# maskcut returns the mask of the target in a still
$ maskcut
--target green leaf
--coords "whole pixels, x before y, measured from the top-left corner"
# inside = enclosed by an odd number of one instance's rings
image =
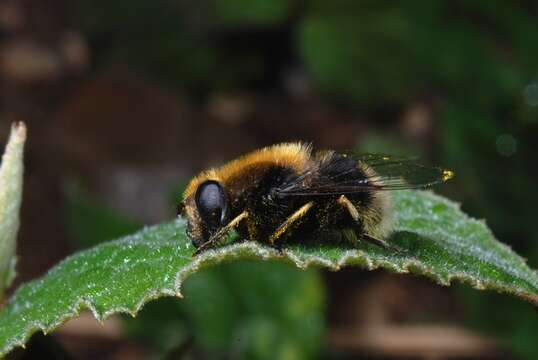
[[[26,135],[26,128],[23,122],[12,125],[9,140],[2,158],[2,163],[0,169],[0,299],[2,299],[4,290],[10,285],[15,276],[15,265],[16,259],[15,255],[16,243],[16,239],[20,222],[19,217],[22,195],[23,171],[23,152]]]
[[[308,246],[302,244],[290,245],[282,254],[267,246],[251,242],[237,243],[192,257],[193,249],[184,233],[185,222],[181,220],[145,229],[138,233],[76,254],[63,261],[42,278],[22,286],[15,294],[0,315],[0,354],[4,354],[18,345],[22,346],[31,334],[38,330],[49,332],[84,309],[90,309],[100,322],[112,314],[120,312],[135,315],[147,301],[163,296],[181,296],[181,285],[186,278],[204,268],[235,259],[279,260],[303,268],[316,265],[333,270],[352,265],[368,269],[385,268],[392,272],[422,274],[443,285],[449,285],[452,280],[459,280],[479,289],[491,289],[518,296],[538,306],[538,275],[526,265],[524,261],[506,246],[496,241],[484,222],[471,219],[460,211],[457,205],[430,192],[418,191],[393,192],[395,223],[395,231],[389,240],[401,248],[402,252],[394,252],[363,243],[354,249],[329,242]]]

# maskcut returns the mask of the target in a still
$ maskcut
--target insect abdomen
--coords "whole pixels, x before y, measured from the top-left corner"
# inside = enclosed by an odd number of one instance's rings
[[[376,237],[382,237],[389,231],[389,207],[389,200],[386,194],[372,190],[352,191],[346,190],[360,184],[363,185],[369,183],[376,175],[374,171],[367,165],[345,155],[336,153],[332,153],[324,158],[320,168],[320,175],[328,188],[334,183],[335,194],[330,202],[330,208],[326,209],[327,216],[326,223],[331,227],[338,229],[352,229],[357,233],[358,237],[363,233]],[[343,194],[353,205],[357,209],[358,215],[358,221],[354,221],[348,212],[338,204],[338,200]],[[325,220],[320,217],[320,221]],[[341,191],[337,191],[340,187]],[[340,186],[344,184],[347,186]]]

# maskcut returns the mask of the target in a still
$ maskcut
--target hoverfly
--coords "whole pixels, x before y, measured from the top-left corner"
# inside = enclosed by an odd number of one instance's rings
[[[363,240],[385,247],[391,247],[384,239],[391,230],[391,204],[387,191],[394,190],[422,188],[451,179],[454,175],[452,171],[434,167],[423,166],[413,159],[377,154],[355,155],[328,150],[313,152],[310,145],[303,143],[283,143],[259,149],[230,162],[219,168],[213,168],[203,172],[191,180],[184,193],[184,199],[179,208],[179,213],[187,218],[187,234],[197,249],[196,254],[222,243],[233,229],[244,239],[262,242],[280,248],[296,234],[333,231],[338,232],[353,243]]]

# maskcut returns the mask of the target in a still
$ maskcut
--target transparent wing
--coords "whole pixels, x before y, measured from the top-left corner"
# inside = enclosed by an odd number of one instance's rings
[[[384,190],[392,190],[428,187],[438,183],[445,182],[452,178],[454,175],[452,171],[437,167],[426,166],[419,163],[417,158],[406,157],[398,157],[382,154],[363,154],[365,155],[353,156],[356,160],[365,164],[372,169],[375,174],[369,178],[376,186],[380,186]]]
[[[331,159],[323,163],[320,168],[309,171],[277,191],[280,196],[307,196],[349,194],[367,191],[381,191],[424,188],[446,181],[453,177],[453,172],[441,168],[425,166],[419,163],[416,158],[399,157],[383,154],[335,154]]]

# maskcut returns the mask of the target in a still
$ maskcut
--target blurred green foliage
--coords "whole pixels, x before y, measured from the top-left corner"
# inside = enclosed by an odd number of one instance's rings
[[[247,6],[248,1],[241,0],[227,1],[178,1],[160,0],[154,1],[138,0],[109,2],[105,0],[81,0],[79,7],[80,21],[85,32],[93,47],[98,67],[113,62],[127,62],[158,78],[168,85],[189,90],[191,94],[199,94],[215,88],[233,88],[240,84],[245,85],[264,77],[263,71],[270,64],[264,57],[264,44],[248,37],[234,36],[241,33],[232,30],[239,26],[269,26],[282,21],[287,12],[287,3],[283,0],[267,2],[258,0]]]
[[[519,357],[523,359],[536,359],[537,353],[536,337],[538,333],[538,322],[536,319],[536,309],[530,307],[508,298],[489,293],[484,296],[478,296],[467,289],[458,286],[458,292],[466,306],[466,320],[469,325],[483,333],[497,338],[500,343],[514,350]]]
[[[78,248],[88,248],[96,245],[102,242],[118,238],[133,233],[143,227],[134,220],[107,207],[93,197],[86,191],[77,186],[73,185],[67,189],[66,224],[70,233]]]
[[[227,26],[235,26],[244,28],[250,26],[269,26],[283,23],[288,17],[291,6],[291,2],[287,0],[274,0],[270,1],[262,0],[214,0],[214,9],[218,23]]]
[[[446,94],[476,101],[482,104],[495,103],[493,94],[506,98],[520,97],[523,86],[535,75],[537,60],[529,54],[538,54],[538,44],[534,40],[538,34],[535,24],[536,18],[521,4],[485,1],[394,1],[388,2],[362,1],[358,2],[339,0],[334,2],[311,1],[300,29],[299,45],[303,50],[306,64],[322,89],[371,106],[372,102],[378,102],[382,105],[414,99],[418,96],[427,96],[433,91],[441,95]]]
[[[272,263],[244,262],[226,264],[223,268],[208,270],[186,282],[184,286],[185,301],[182,305],[188,314],[198,340],[216,355],[224,351],[233,354],[243,355],[247,358],[258,359],[299,359],[312,358],[319,353],[323,326],[323,286],[315,271],[298,271],[295,267]]]

